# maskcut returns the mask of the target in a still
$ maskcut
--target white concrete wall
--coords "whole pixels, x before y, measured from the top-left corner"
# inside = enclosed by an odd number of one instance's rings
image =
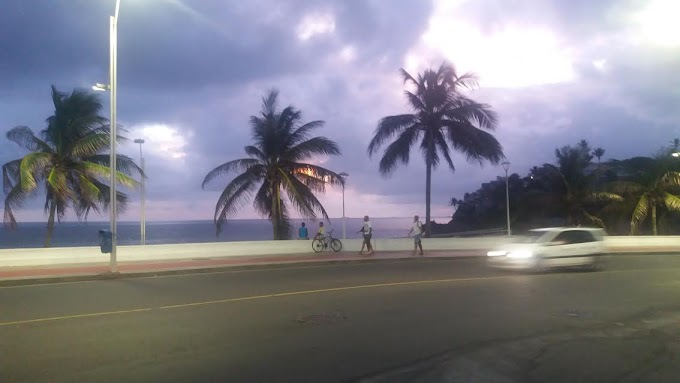
[[[150,245],[144,246],[118,246],[118,260],[122,262],[152,260],[207,258],[283,254],[303,254],[314,255],[310,241],[290,240],[288,241],[264,241]],[[110,255],[101,253],[98,247],[74,247],[64,248],[0,249],[0,267],[10,267],[107,262]],[[658,251],[680,251],[680,237],[668,236],[656,237],[607,237],[607,244],[611,251],[617,252]],[[511,239],[504,236],[494,237],[460,238],[439,238],[423,239],[425,250],[487,250],[506,243]],[[413,250],[413,240],[408,238],[401,239],[376,239],[372,241],[375,251],[396,251]],[[362,240],[351,239],[343,241],[343,251],[358,252]]]

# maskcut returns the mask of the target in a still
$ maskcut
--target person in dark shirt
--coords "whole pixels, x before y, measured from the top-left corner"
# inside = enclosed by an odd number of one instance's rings
[[[303,222],[302,221],[301,226],[299,229],[299,239],[301,239],[308,240],[309,238],[308,234],[308,230],[305,223]]]

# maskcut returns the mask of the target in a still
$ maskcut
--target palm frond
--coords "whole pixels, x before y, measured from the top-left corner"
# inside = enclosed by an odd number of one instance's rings
[[[318,192],[325,192],[325,185],[332,185],[341,186],[344,181],[343,177],[336,173],[330,170],[320,166],[307,163],[298,163],[300,162],[289,165],[293,169],[292,173],[307,186]]]
[[[46,180],[54,199],[59,200],[65,200],[73,198],[72,191],[69,187],[67,180],[67,175],[63,168],[57,167],[53,167],[50,172]]]
[[[680,186],[680,172],[674,171],[667,171],[661,178],[661,182],[667,186],[676,187]]]
[[[44,152],[35,152],[26,155],[22,160],[20,166],[20,183],[24,190],[34,190],[37,186],[37,182],[42,179],[45,170],[51,163],[53,154]]]
[[[272,204],[271,206],[272,199],[270,191],[270,186],[268,182],[263,182],[259,189],[254,198],[253,206],[258,213],[264,216],[271,217],[272,209]]]
[[[249,145],[244,148],[246,154],[259,160],[263,162],[266,162],[267,158],[265,154],[258,148],[257,147],[252,145]]]
[[[402,76],[404,84],[405,83],[410,82],[416,85],[418,85],[423,81],[419,81],[417,80],[404,69],[402,68],[400,69],[400,73]]]
[[[501,145],[493,135],[476,127],[469,123],[449,121],[442,121],[446,127],[447,137],[453,148],[463,153],[466,157],[468,161],[475,161],[481,164],[485,160],[493,164],[498,164],[504,157]]]
[[[640,198],[633,212],[631,219],[631,234],[637,233],[639,227],[642,222],[647,218],[650,206],[649,205],[649,199],[647,194],[643,194]]]
[[[301,182],[295,177],[291,177],[287,174],[283,174],[283,181],[282,185],[288,196],[289,200],[298,211],[302,213],[303,216],[308,217],[315,218],[317,212],[320,212],[325,219],[329,219],[328,215],[324,207],[318,200],[311,189],[305,184]]]
[[[379,123],[374,133],[374,135],[368,146],[368,151],[369,157],[379,150],[382,145],[396,135],[400,134],[405,130],[420,126],[416,116],[412,114],[403,114],[401,115],[389,116],[382,119]]]
[[[596,203],[601,203],[620,202],[624,200],[624,198],[618,194],[609,192],[592,192],[587,196],[586,201]]]
[[[290,135],[289,144],[290,146],[296,145],[308,139],[309,139],[310,134],[314,129],[320,128],[324,126],[325,122],[321,120],[313,121],[307,123],[300,126]]]
[[[146,178],[146,176],[141,168],[135,163],[133,159],[128,156],[124,155],[116,155],[116,169],[117,171],[130,176],[134,174],[138,174],[142,177]],[[105,166],[105,167],[110,168],[110,155],[106,155],[98,154],[99,155],[90,156],[84,159],[85,161]]]
[[[10,191],[6,193],[4,204],[4,222],[5,226],[11,229],[16,229],[17,225],[16,219],[14,215],[14,209],[17,209],[21,207],[29,194],[22,188],[20,184],[16,184]]]
[[[96,155],[109,147],[109,139],[110,135],[99,133],[97,134],[88,134],[81,138],[75,141],[70,149],[70,156],[76,158],[90,157]]]
[[[209,172],[204,179],[201,187],[204,188],[209,183],[216,178],[229,173],[238,171],[245,172],[250,168],[260,164],[259,160],[251,158],[244,158],[230,161],[219,166]]]
[[[498,124],[498,119],[497,115],[488,104],[479,103],[465,97],[458,95],[453,95],[448,101],[448,105],[443,114],[450,120],[456,122],[464,124],[472,124],[481,129],[492,131],[495,130]]]
[[[589,222],[601,228],[605,228],[605,226],[604,221],[600,218],[590,213],[584,209],[582,209],[582,214],[586,219]]]
[[[222,221],[228,216],[236,211],[249,196],[249,191],[260,178],[254,171],[247,171],[235,177],[224,189],[217,201],[215,209],[214,218],[215,223]]]
[[[404,94],[409,102],[409,103],[413,109],[418,111],[423,110],[427,108],[426,106],[420,98],[419,96],[409,91],[404,91]]]
[[[110,180],[111,170],[108,166],[88,161],[81,161],[73,167],[89,178],[96,178],[100,180]],[[116,180],[119,185],[130,188],[135,188],[139,187],[139,182],[121,171],[116,171]]]
[[[340,150],[337,144],[333,141],[325,137],[319,137],[321,136],[311,138],[305,141],[301,142],[287,150],[283,155],[283,158],[290,161],[298,161],[308,159],[314,156],[340,155]]]
[[[665,193],[663,197],[664,199],[664,203],[667,209],[670,211],[680,212],[680,197],[677,196],[670,193]]]
[[[419,137],[420,130],[416,126],[412,126],[401,133],[400,136],[387,147],[380,161],[379,168],[381,174],[385,176],[390,175],[396,168],[399,163],[408,164],[410,157],[410,149]]]
[[[51,147],[46,142],[35,136],[31,129],[25,126],[17,126],[6,133],[7,139],[32,152],[44,152],[49,153],[53,151]]]
[[[477,75],[473,73],[468,72],[456,77],[453,88],[456,89],[461,88],[472,89],[477,88],[479,84]]]
[[[6,194],[10,192],[19,182],[20,178],[20,167],[22,159],[16,159],[8,162],[4,164],[2,168],[3,174],[3,192]]]

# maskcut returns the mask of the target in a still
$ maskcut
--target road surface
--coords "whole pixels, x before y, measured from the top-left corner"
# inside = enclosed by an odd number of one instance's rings
[[[680,335],[680,256],[670,255],[612,256],[603,272],[558,272],[539,274],[487,270],[481,258],[446,260],[408,260],[358,264],[317,265],[225,271],[217,273],[26,286],[0,287],[0,382],[372,382],[501,381],[652,381],[674,381]]]

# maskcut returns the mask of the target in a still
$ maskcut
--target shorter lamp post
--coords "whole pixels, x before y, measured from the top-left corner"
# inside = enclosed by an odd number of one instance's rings
[[[347,239],[346,238],[346,225],[345,204],[345,182],[349,174],[345,172],[343,172],[338,175],[341,177],[342,187],[342,228],[343,240]]]
[[[140,152],[140,166],[142,171],[141,180],[141,188],[140,192],[141,196],[141,210],[140,231],[141,245],[145,245],[146,239],[146,230],[145,207],[146,200],[145,191],[145,161],[143,155],[142,149],[142,145],[146,141],[143,139],[135,139],[133,143],[139,144]]]
[[[509,199],[509,182],[508,173],[510,165],[510,162],[506,161],[502,163],[503,168],[505,172],[506,190],[506,208],[507,230],[507,235],[510,236],[511,234],[510,218]]]

